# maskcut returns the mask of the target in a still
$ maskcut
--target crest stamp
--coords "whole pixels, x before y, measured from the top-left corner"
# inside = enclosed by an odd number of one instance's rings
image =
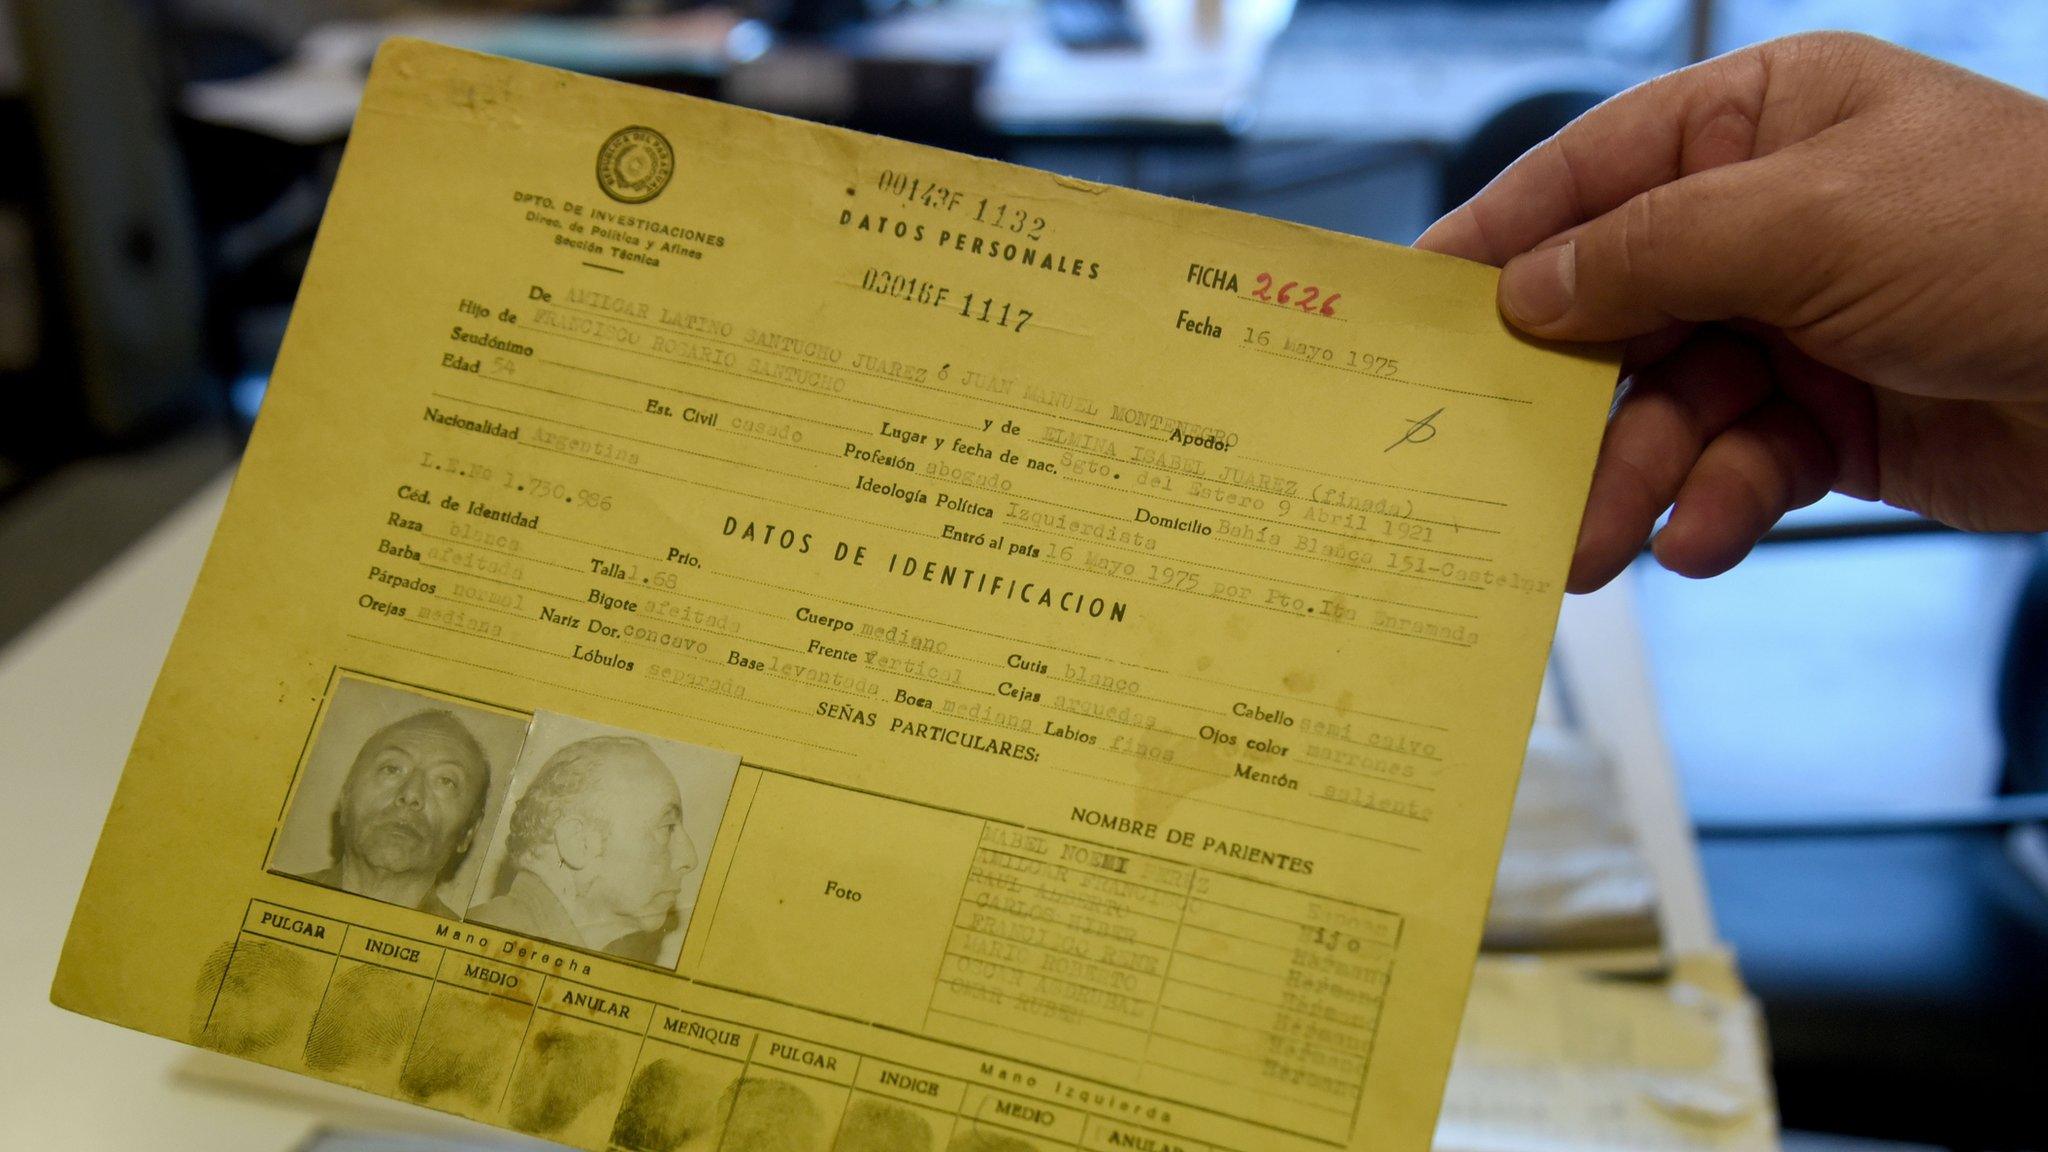
[[[675,152],[668,140],[655,129],[637,125],[624,128],[611,135],[600,148],[596,162],[596,176],[601,189],[614,200],[629,204],[647,203],[660,194],[675,173]]]

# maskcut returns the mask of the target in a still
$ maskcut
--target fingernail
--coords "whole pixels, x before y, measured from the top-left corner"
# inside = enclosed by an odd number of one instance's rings
[[[1510,260],[1503,270],[1500,283],[1500,304],[1511,320],[1523,327],[1540,327],[1558,320],[1571,309],[1575,292],[1575,242],[1568,242],[1521,255]]]

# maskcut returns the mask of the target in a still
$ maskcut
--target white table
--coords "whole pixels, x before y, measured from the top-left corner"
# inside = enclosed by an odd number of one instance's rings
[[[73,907],[125,756],[201,561],[226,490],[225,479],[209,487],[105,572],[0,653],[0,743],[8,801],[0,810],[0,907],[6,908],[10,956],[0,977],[0,1147],[15,1149],[139,1150],[208,1149],[224,1152],[278,1152],[300,1141],[313,1125],[306,1115],[262,1104],[198,1095],[176,1088],[169,1073],[182,1047],[62,1011],[48,1003],[48,989]]]

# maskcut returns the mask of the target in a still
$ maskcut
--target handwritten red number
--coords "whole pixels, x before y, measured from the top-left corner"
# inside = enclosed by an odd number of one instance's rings
[[[1287,281],[1279,285],[1276,293],[1274,289],[1275,282],[1271,273],[1261,272],[1256,275],[1256,285],[1248,298],[1263,302],[1298,308],[1305,314],[1335,317],[1335,303],[1341,298],[1342,293],[1331,293],[1324,297],[1320,287],[1296,281]],[[1291,296],[1298,287],[1304,294],[1298,300]]]

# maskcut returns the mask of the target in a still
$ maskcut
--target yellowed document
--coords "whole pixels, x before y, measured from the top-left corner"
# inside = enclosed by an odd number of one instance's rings
[[[56,1002],[129,1026],[597,1150],[1422,1150],[1430,1141],[1615,364],[1511,336],[1484,267],[442,48],[397,41],[379,56],[258,428],[122,781],[56,977]]]

